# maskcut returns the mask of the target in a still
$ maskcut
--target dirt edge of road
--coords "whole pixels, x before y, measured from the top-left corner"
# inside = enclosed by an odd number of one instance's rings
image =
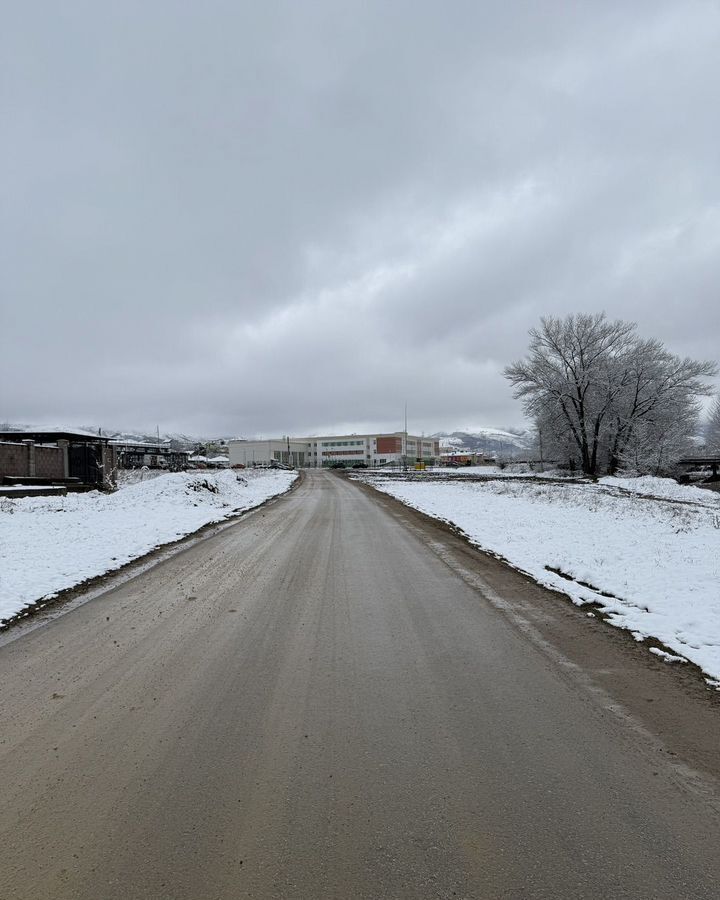
[[[298,488],[304,480],[304,470],[298,470],[298,476],[285,491],[268,498],[256,506],[243,510],[220,521],[208,523],[176,540],[162,544],[117,568],[85,580],[63,590],[51,597],[41,598],[16,614],[0,622],[0,647],[7,639],[7,633],[32,624],[36,628],[42,619],[57,616],[62,608],[70,604],[79,605],[133,578],[174,555],[201,541],[208,539],[226,528],[234,526],[252,514],[264,508]]]
[[[540,585],[531,576],[472,543],[464,532],[448,523],[434,518],[363,482],[349,479],[361,490],[369,493],[390,513],[410,527],[450,568],[500,611],[511,624],[526,635],[536,647],[561,664],[562,673],[568,680],[579,682],[582,674],[591,683],[584,688],[597,694],[605,708],[618,717],[630,720],[659,741],[669,756],[677,757],[695,769],[720,781],[720,694],[706,683],[707,675],[691,663],[670,665],[649,652],[649,646],[662,646],[656,641],[637,642],[628,631],[609,624],[589,606],[577,607],[566,595]]]

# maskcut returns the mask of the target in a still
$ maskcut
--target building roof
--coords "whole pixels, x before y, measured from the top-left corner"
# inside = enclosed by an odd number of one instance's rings
[[[158,444],[157,442],[137,441],[133,441],[117,439],[111,439],[110,444],[119,448],[142,448],[158,452],[163,451],[167,451],[180,454],[190,454],[192,451],[185,449],[173,449],[169,441],[163,441]]]
[[[0,439],[18,442],[25,440],[32,440],[36,442],[53,442],[60,440],[106,443],[110,442],[108,437],[81,430],[56,429],[51,428],[46,429],[0,432]]]

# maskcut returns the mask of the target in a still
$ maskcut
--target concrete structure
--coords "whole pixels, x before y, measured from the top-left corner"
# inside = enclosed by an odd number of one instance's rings
[[[244,465],[248,466],[278,462],[300,467],[321,468],[341,463],[348,467],[355,465],[379,466],[386,465],[402,465],[405,461],[411,465],[419,461],[430,463],[439,456],[439,443],[436,439],[396,432],[390,433],[332,435],[252,441],[236,440],[229,442],[231,465]]]

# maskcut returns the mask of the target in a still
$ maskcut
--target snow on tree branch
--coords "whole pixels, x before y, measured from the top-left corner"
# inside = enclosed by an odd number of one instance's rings
[[[608,320],[603,313],[542,318],[540,327],[531,329],[528,357],[507,367],[504,373],[515,388],[514,396],[522,401],[525,412],[535,422],[546,452],[591,476],[607,471],[612,473],[622,466],[653,474],[668,470],[678,458],[687,453],[697,426],[700,397],[714,392],[707,380],[717,374],[716,364],[674,356],[659,340],[639,338],[635,323]]]

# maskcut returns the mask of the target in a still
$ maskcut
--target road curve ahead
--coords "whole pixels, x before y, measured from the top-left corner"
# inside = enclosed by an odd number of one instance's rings
[[[698,783],[609,710],[451,568],[384,500],[331,473],[309,473],[298,490],[93,601],[0,648],[0,896],[5,900],[220,900],[232,898],[294,898],[298,900],[408,898],[573,898],[694,898],[717,898],[720,893],[720,831],[715,783]]]

